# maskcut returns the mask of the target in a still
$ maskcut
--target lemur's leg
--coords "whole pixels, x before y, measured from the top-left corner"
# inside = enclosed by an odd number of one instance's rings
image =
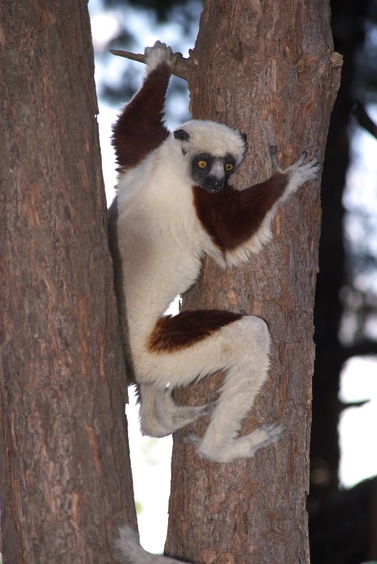
[[[226,370],[227,374],[207,430],[203,439],[194,439],[200,455],[209,459],[220,462],[228,462],[241,457],[252,457],[259,448],[276,441],[280,431],[280,427],[263,427],[246,437],[236,438],[242,422],[251,408],[268,372],[270,339],[266,323],[256,316],[241,316],[236,320],[217,328],[206,336],[198,332],[196,342],[193,342],[192,332],[185,343],[181,342],[168,352],[169,343],[164,341],[167,350],[145,355],[143,370],[145,382],[152,381],[162,391],[169,382],[173,388],[187,385],[198,378],[202,378],[219,370]],[[148,422],[155,419],[156,396],[151,392],[144,406],[142,397],[141,417],[144,428],[149,427]],[[194,321],[204,313],[208,315],[212,312],[183,312],[187,315],[182,319],[188,327],[194,327]],[[171,424],[171,433],[176,427],[176,423],[172,424],[172,420],[169,416],[164,419],[165,432]],[[169,405],[168,413],[179,414],[180,407]],[[163,406],[162,398],[158,396],[157,403]],[[174,322],[176,330],[178,322]],[[167,404],[171,402],[170,397]]]
[[[201,456],[220,462],[229,462],[235,459],[252,457],[259,449],[277,441],[282,430],[281,426],[277,425],[263,426],[247,436],[237,437],[242,421],[249,411],[262,385],[266,379],[269,366],[269,358],[270,336],[265,322],[254,316],[247,316],[237,323],[240,342],[235,361],[229,368],[225,379],[217,405],[212,415],[210,424],[202,440],[195,440],[198,444],[198,451]]]
[[[213,407],[212,403],[197,407],[183,406],[177,406],[171,396],[171,391],[168,387],[163,390],[158,389],[152,385],[141,384],[139,388],[141,402],[140,407],[140,414],[141,430],[143,434],[155,437],[161,437],[166,436],[208,414],[212,411]]]

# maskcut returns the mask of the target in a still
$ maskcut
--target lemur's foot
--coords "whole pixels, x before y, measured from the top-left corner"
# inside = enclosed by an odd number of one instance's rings
[[[248,435],[226,440],[216,445],[202,439],[194,434],[186,435],[185,442],[192,443],[197,446],[199,456],[216,462],[223,463],[231,462],[237,459],[246,458],[252,458],[257,451],[275,443],[279,440],[285,428],[280,424],[274,423],[269,425],[264,425]]]
[[[171,67],[173,67],[180,53],[174,53],[172,49],[164,43],[156,41],[153,47],[146,47],[144,53],[149,72],[156,68],[160,63],[165,62]]]
[[[163,437],[169,435],[204,416],[211,414],[214,408],[214,401],[205,405],[196,407],[188,406],[178,406],[172,403],[164,404],[163,409],[159,409],[159,404],[153,414],[146,414],[141,411],[141,416],[140,421],[142,434],[155,437]]]

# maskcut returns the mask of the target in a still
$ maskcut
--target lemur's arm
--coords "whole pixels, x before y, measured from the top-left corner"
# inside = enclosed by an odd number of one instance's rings
[[[156,59],[156,54],[146,49],[146,59],[148,66],[148,72],[142,87],[125,107],[113,128],[113,144],[115,148],[117,161],[120,170],[124,171],[135,166],[145,159],[148,154],[159,146],[170,134],[164,124],[164,110],[165,98],[171,74],[171,67],[175,56],[170,49],[170,59],[160,60]]]
[[[259,229],[264,218],[268,212],[282,195],[286,186],[288,179],[284,174],[277,173],[266,181],[243,190],[237,190],[228,185],[221,191],[215,194],[209,193],[198,187],[194,187],[194,203],[198,217],[206,230],[211,236],[214,242],[221,250],[225,251],[234,249],[249,239]]]
[[[272,176],[267,180],[243,190],[237,190],[228,185],[222,190],[215,194],[206,192],[199,187],[194,187],[194,203],[197,215],[204,228],[211,237],[216,246],[224,253],[229,253],[247,243],[251,252],[258,252],[262,245],[269,237],[269,226],[280,202],[284,201],[289,195],[297,190],[303,183],[316,177],[321,166],[315,158],[304,164],[306,152],[302,154],[296,163],[284,170],[279,167],[276,156],[276,147],[270,147],[270,153],[274,171]]]

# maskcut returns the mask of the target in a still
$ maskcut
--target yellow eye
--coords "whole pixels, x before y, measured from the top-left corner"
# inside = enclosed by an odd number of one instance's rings
[[[231,163],[227,163],[225,166],[225,170],[228,172],[232,171],[234,167],[235,166]]]
[[[208,165],[207,161],[203,160],[199,160],[198,163],[197,162],[199,168],[203,169],[207,167]]]

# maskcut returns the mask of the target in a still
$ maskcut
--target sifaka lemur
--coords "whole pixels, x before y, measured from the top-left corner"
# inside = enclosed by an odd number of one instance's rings
[[[319,175],[320,165],[315,157],[307,163],[304,151],[296,163],[283,170],[278,166],[275,146],[270,148],[273,170],[272,178],[243,190],[236,190],[228,183],[231,176],[243,160],[246,148],[245,135],[225,125],[205,120],[191,120],[171,133],[165,128],[163,115],[166,92],[176,56],[169,47],[157,41],[154,47],[145,49],[147,75],[141,88],[124,108],[114,127],[113,138],[119,173],[116,197],[110,208],[110,241],[114,261],[116,289],[128,371],[137,383],[140,397],[140,418],[142,433],[156,437],[168,435],[205,415],[211,416],[204,437],[191,436],[200,457],[225,464],[239,458],[253,457],[257,450],[277,441],[282,429],[279,424],[264,425],[247,436],[238,435],[243,420],[253,406],[256,397],[267,377],[269,365],[270,335],[265,321],[255,316],[217,310],[184,311],[174,316],[166,315],[165,311],[176,296],[185,292],[199,277],[203,256],[210,256],[222,267],[239,265],[272,238],[271,223],[280,204],[305,183]],[[176,406],[171,392],[220,370],[227,372],[217,403],[198,407]],[[127,543],[127,529],[125,529],[123,544]]]

